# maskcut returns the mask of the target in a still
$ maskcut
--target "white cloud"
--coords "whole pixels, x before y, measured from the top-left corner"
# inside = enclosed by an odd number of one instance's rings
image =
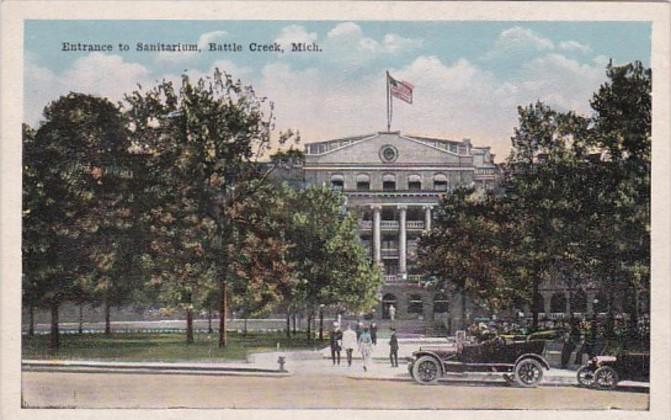
[[[206,51],[209,43],[215,43],[224,40],[228,35],[227,31],[220,30],[218,31],[214,31],[201,34],[197,42],[198,46],[201,50]]]
[[[108,97],[115,102],[122,99],[123,94],[134,90],[138,83],[146,84],[151,81],[149,70],[140,64],[125,61],[121,56],[98,53],[93,53],[75,61],[72,66],[61,73],[55,73],[36,64],[33,60],[27,59],[24,68],[24,91],[26,95],[24,113],[24,120],[30,124],[35,125],[40,120],[43,108],[50,102],[71,91],[79,92]]]
[[[292,24],[283,28],[282,29],[275,40],[278,43],[285,49],[289,49],[292,43],[310,43],[316,41],[318,38],[317,33],[313,32],[309,32],[301,25]]]
[[[348,62],[351,64],[362,64],[370,61],[382,55],[388,55],[399,54],[421,47],[423,43],[421,39],[411,38],[407,38],[394,33],[385,34],[381,40],[377,40],[371,37],[365,35],[360,26],[352,22],[344,22],[338,24],[327,33],[326,44],[324,50],[328,51],[330,59],[338,61]]]
[[[565,51],[575,51],[584,54],[591,52],[591,46],[584,44],[576,41],[570,40],[568,41],[563,41],[559,43],[559,49]]]
[[[552,41],[529,29],[518,26],[516,26],[502,31],[496,41],[495,46],[498,49],[511,49],[532,48],[538,50],[550,50],[554,49],[554,45]]]

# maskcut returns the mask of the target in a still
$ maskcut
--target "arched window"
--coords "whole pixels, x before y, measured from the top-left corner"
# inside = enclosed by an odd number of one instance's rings
[[[369,175],[365,174],[358,174],[356,178],[357,191],[369,191],[370,189],[370,179]]]
[[[448,181],[446,175],[442,174],[435,174],[433,180],[434,186],[434,190],[437,191],[447,191],[448,183]]]
[[[421,178],[419,175],[413,174],[408,177],[408,190],[413,191],[420,191],[422,188],[421,182]]]
[[[409,295],[408,306],[408,313],[411,314],[422,314],[423,312],[423,304],[421,296],[412,294],[414,295]]]
[[[550,304],[552,313],[564,313],[566,309],[566,300],[564,292],[557,292],[552,295]]]
[[[535,295],[534,301],[532,306],[535,310],[535,312],[540,313],[544,312],[544,300],[543,296],[539,293]]]
[[[586,313],[586,300],[587,302],[586,293],[582,289],[578,289],[572,293],[571,298],[571,312],[576,313]]]
[[[448,298],[445,294],[441,293],[437,293],[434,297],[434,303],[433,310],[434,308],[434,313],[445,313],[449,312],[449,302]]]
[[[331,186],[333,190],[339,191],[343,191],[344,187],[344,176],[340,174],[335,174],[331,176]]]
[[[396,180],[395,175],[391,174],[385,174],[383,177],[383,191],[395,191],[396,189]]]
[[[606,295],[602,293],[598,293],[593,302],[593,311],[598,314],[601,313],[607,313],[608,311],[608,299]]]

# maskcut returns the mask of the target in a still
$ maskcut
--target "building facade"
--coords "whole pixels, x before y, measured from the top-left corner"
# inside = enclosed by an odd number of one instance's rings
[[[440,323],[448,327],[459,322],[461,298],[445,292],[427,290],[418,284],[424,275],[416,266],[416,253],[418,240],[423,231],[431,228],[433,209],[445,194],[459,186],[475,186],[479,188],[491,188],[496,184],[499,172],[489,147],[475,147],[468,138],[458,141],[407,135],[396,132],[378,132],[368,135],[343,138],[307,144],[305,148],[304,179],[306,185],[329,185],[345,194],[347,209],[357,215],[360,239],[373,261],[383,269],[384,282],[380,295],[380,303],[374,314],[376,318],[388,319],[393,305],[397,319],[415,319]]]

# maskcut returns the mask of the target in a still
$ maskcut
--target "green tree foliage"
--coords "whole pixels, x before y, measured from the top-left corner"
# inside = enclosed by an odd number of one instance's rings
[[[24,245],[24,276],[30,285],[29,294],[51,310],[52,318],[51,348],[58,349],[58,308],[66,300],[80,301],[90,299],[104,272],[112,276],[103,280],[109,292],[115,291],[117,300],[122,297],[117,286],[125,283],[117,280],[113,269],[129,265],[114,244],[123,242],[120,238],[126,234],[129,211],[123,196],[122,179],[130,179],[131,173],[126,166],[128,145],[125,121],[115,105],[105,99],[77,93],[71,93],[46,106],[44,113],[45,120],[34,135],[24,129],[24,200],[23,223]]]
[[[539,309],[534,303],[540,283],[545,279],[558,273],[570,280],[569,289],[598,287],[607,294],[610,306],[614,293],[622,296],[649,287],[649,258],[650,100],[651,74],[638,63],[618,67],[608,66],[609,81],[603,84],[591,101],[595,113],[590,119],[571,112],[560,113],[540,103],[518,108],[519,124],[512,139],[512,149],[506,165],[501,194],[489,194],[485,200],[472,200],[472,193],[456,192],[443,200],[433,232],[422,239],[422,264],[431,272],[473,295],[495,300],[487,303],[493,308],[509,305],[519,297],[531,304],[535,327]],[[494,266],[493,277],[476,271],[489,265]],[[480,260],[477,255],[484,254],[495,261]],[[480,207],[486,202],[486,211]]]
[[[146,216],[152,242],[145,264],[153,273],[153,283],[164,291],[165,300],[184,309],[187,315],[187,342],[192,341],[191,321],[194,303],[207,291],[213,289],[207,282],[216,282],[220,297],[220,346],[226,346],[226,318],[228,298],[228,282],[232,276],[233,259],[236,254],[237,229],[231,213],[237,203],[255,195],[273,168],[255,164],[269,148],[274,126],[271,104],[264,98],[257,97],[252,88],[234,80],[216,69],[213,76],[193,82],[185,75],[179,88],[167,81],[147,90],[140,89],[126,96],[126,112],[130,121],[134,145],[146,155],[146,175],[148,179],[145,191],[153,206]],[[279,134],[280,145],[297,138],[293,132]]]

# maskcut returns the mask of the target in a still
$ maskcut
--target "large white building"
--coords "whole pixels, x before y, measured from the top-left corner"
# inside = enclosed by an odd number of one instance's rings
[[[417,285],[424,274],[415,266],[417,242],[422,232],[431,226],[433,208],[438,204],[442,196],[458,186],[469,185],[484,188],[494,187],[499,173],[489,147],[475,147],[468,138],[458,141],[407,135],[396,132],[378,132],[372,134],[311,143],[305,146],[304,180],[306,184],[330,185],[346,194],[348,209],[358,215],[360,238],[373,260],[383,268],[384,278],[380,306],[375,314],[377,318],[388,318],[390,305],[395,306],[397,319],[437,320],[446,325],[459,322],[461,299],[448,293],[428,290]]]

